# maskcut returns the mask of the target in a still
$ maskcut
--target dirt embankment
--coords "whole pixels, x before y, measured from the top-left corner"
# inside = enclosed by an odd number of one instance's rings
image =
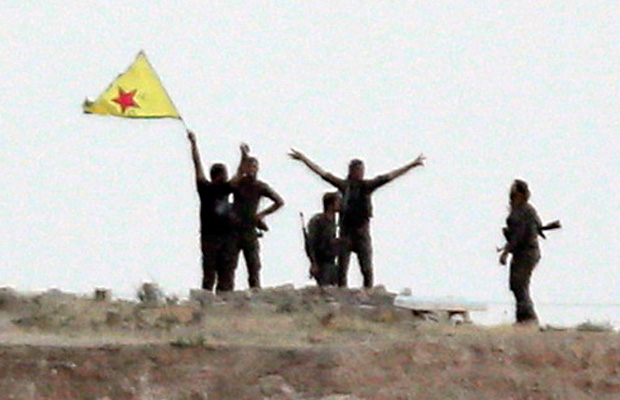
[[[483,328],[467,325],[438,325],[415,321],[384,304],[359,306],[354,304],[357,300],[334,302],[334,298],[282,291],[251,296],[247,294],[200,304],[154,304],[99,302],[71,297],[54,296],[0,301],[0,362],[0,399],[175,400],[221,400],[266,399],[270,400],[443,399],[620,399],[620,337],[615,333],[594,333],[571,331],[516,330],[510,327]],[[348,294],[371,304],[372,295]]]

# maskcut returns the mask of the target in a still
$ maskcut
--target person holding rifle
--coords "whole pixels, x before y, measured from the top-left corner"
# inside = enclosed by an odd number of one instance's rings
[[[327,172],[299,151],[291,149],[289,155],[292,159],[300,161],[324,180],[338,189],[342,196],[342,208],[339,221],[341,243],[338,261],[338,286],[347,287],[347,274],[351,251],[356,253],[363,278],[363,284],[365,288],[372,288],[373,282],[372,247],[370,232],[370,219],[372,215],[372,208],[371,197],[375,190],[409,171],[414,168],[424,165],[425,158],[421,153],[416,159],[405,165],[386,174],[379,175],[372,179],[364,179],[364,164],[362,160],[356,159],[349,161],[348,176],[344,179]]]
[[[506,265],[508,256],[511,254],[509,283],[510,289],[513,293],[516,301],[516,323],[521,324],[527,324],[538,325],[538,320],[530,294],[530,283],[532,272],[540,260],[541,256],[538,240],[538,236],[545,238],[543,231],[561,228],[560,222],[556,221],[543,226],[535,208],[528,202],[531,194],[527,182],[517,179],[512,182],[509,194],[510,204],[510,213],[506,221],[506,227],[502,230],[507,241],[504,247],[497,249],[500,254],[499,261],[501,265]]]
[[[338,284],[338,271],[336,261],[339,251],[339,239],[337,236],[337,227],[336,214],[340,211],[341,205],[341,197],[339,192],[330,192],[324,194],[322,199],[323,205],[323,212],[315,214],[308,223],[307,232],[304,229],[304,236],[306,252],[311,263],[310,276],[315,279],[320,287]]]

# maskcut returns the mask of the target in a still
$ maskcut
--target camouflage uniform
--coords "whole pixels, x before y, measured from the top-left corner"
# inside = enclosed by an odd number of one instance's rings
[[[347,287],[347,275],[351,252],[357,253],[365,287],[370,289],[373,285],[372,246],[370,231],[370,219],[372,215],[372,208],[371,195],[377,189],[390,181],[387,175],[380,175],[372,179],[357,180],[347,179],[342,179],[328,173],[323,179],[337,188],[343,196],[343,204],[339,222],[340,228],[341,243],[338,261],[338,286]]]
[[[277,193],[268,185],[261,181],[247,177],[243,177],[238,182],[233,185],[233,218],[235,226],[235,238],[233,241],[233,259],[232,264],[233,275],[237,265],[239,253],[242,252],[245,260],[248,272],[248,282],[250,288],[260,288],[260,276],[261,262],[259,253],[260,248],[258,239],[259,235],[257,231],[257,219],[256,217],[261,197],[266,197],[275,202],[280,199]]]
[[[199,180],[196,185],[201,202],[200,218],[201,222],[201,242],[203,275],[202,288],[211,291],[217,278],[216,291],[229,291],[233,289],[234,281],[234,276],[231,272],[233,231],[231,221],[231,205],[228,199],[233,189],[228,182],[213,183],[206,180]]]
[[[541,257],[538,241],[541,223],[536,211],[531,204],[526,203],[521,206],[512,210],[506,221],[507,225],[505,232],[507,243],[506,248],[512,255],[510,266],[510,289],[514,294],[516,302],[516,318],[517,322],[537,321],[537,316],[535,312],[529,289],[531,276],[534,269]]]
[[[336,235],[336,225],[334,217],[326,213],[319,213],[312,217],[308,224],[308,246],[310,259],[317,268],[315,278],[319,286],[334,285],[338,284],[338,276],[336,262],[336,257],[338,254],[338,245]]]

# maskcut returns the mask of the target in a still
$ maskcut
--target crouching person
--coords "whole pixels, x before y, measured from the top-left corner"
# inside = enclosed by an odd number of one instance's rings
[[[339,252],[339,240],[337,237],[336,213],[340,212],[341,202],[341,195],[336,191],[335,193],[326,193],[323,197],[323,212],[317,214],[312,217],[308,224],[307,248],[309,257],[312,265],[310,273],[319,286],[338,285],[338,270],[336,259]]]

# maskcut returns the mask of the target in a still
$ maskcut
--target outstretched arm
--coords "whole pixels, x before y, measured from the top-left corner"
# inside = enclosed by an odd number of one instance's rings
[[[409,163],[405,165],[386,174],[388,181],[395,179],[403,175],[412,169],[419,166],[423,166],[426,158],[422,153],[416,159]]]
[[[329,183],[338,188],[341,186],[342,180],[336,177],[332,174],[326,171],[319,166],[302,153],[295,149],[291,149],[289,155],[292,159],[300,161],[303,163],[313,172]]]
[[[187,137],[190,143],[191,147],[192,158],[195,170],[195,175],[196,181],[203,181],[207,180],[203,169],[198,149],[196,142],[195,134],[191,131],[187,129]]]

